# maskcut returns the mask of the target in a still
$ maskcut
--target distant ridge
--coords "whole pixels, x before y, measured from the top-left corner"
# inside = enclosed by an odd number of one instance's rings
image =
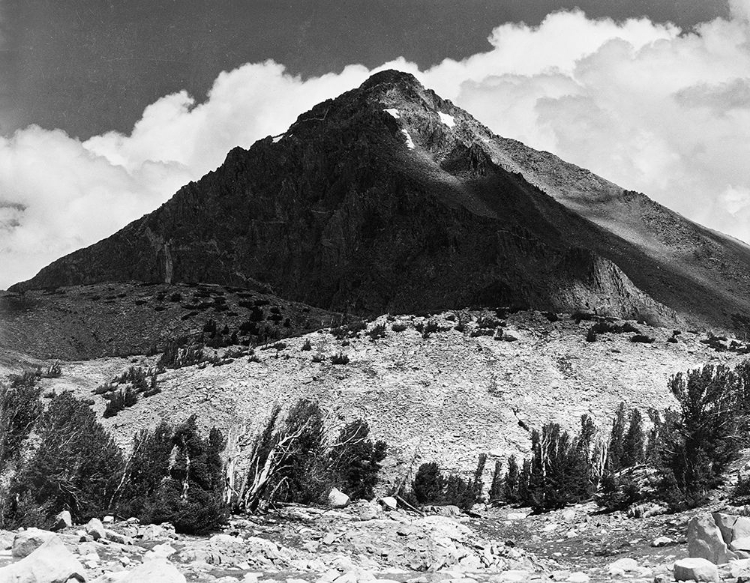
[[[684,324],[750,331],[750,247],[692,223],[637,193],[632,193],[556,157],[493,134],[464,111],[425,88],[411,74],[383,70],[358,87],[301,115],[281,138],[258,140],[249,150],[234,148],[219,169],[180,189],[168,203],[106,239],[52,263],[31,280],[12,286],[13,291],[116,281],[207,282],[251,288],[266,285],[281,297],[336,311],[371,315],[388,312],[423,312],[474,305],[515,305],[560,311],[583,310],[670,326]]]

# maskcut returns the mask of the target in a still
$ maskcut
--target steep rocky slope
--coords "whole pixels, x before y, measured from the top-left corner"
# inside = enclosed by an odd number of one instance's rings
[[[299,117],[283,136],[261,140],[246,151],[236,147],[218,170],[181,189],[166,205],[105,240],[55,262],[30,281],[14,286],[15,291],[110,281],[207,282],[252,287],[263,281],[278,295],[322,308],[361,313],[414,312],[478,305],[519,305],[558,310],[594,309],[601,313],[671,325],[684,323],[742,329],[750,313],[749,248],[701,228],[638,195],[629,194],[583,170],[494,135],[466,113],[422,86],[409,74],[387,71],[375,75],[359,88],[321,104]]]
[[[413,463],[435,460],[450,469],[471,472],[480,452],[489,452],[488,473],[496,459],[505,460],[509,454],[529,452],[529,429],[553,421],[575,430],[582,414],[590,414],[601,427],[607,425],[620,401],[643,409],[669,406],[673,401],[666,384],[671,375],[707,363],[733,362],[743,357],[730,352],[717,352],[702,342],[707,337],[684,331],[671,342],[673,331],[637,325],[641,332],[655,339],[651,344],[631,342],[632,333],[604,333],[594,342],[586,342],[586,332],[591,323],[564,318],[552,323],[539,312],[520,312],[494,323],[488,314],[457,312],[431,317],[440,330],[424,336],[430,319],[416,317],[380,318],[368,328],[385,323],[385,337],[374,340],[362,330],[342,340],[325,330],[256,350],[252,358],[243,357],[223,366],[187,367],[159,374],[161,392],[102,422],[125,447],[136,430],[166,419],[179,421],[196,412],[205,428],[216,424],[233,436],[231,455],[241,455],[242,435],[254,435],[276,402],[285,406],[302,397],[317,400],[330,413],[333,426],[360,416],[370,421],[374,434],[390,443],[389,477],[401,475]],[[82,398],[93,399],[94,411],[103,412],[105,399],[91,392],[131,366],[153,366],[154,358],[137,357],[64,363],[61,378],[41,380],[45,391],[72,390]],[[349,357],[349,364],[332,364],[330,356],[341,353]]]

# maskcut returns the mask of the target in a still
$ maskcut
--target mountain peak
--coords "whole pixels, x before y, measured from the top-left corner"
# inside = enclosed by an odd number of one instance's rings
[[[392,69],[381,71],[372,75],[360,86],[360,90],[367,91],[377,87],[385,85],[393,87],[398,86],[404,87],[405,86],[411,87],[419,90],[424,91],[423,85],[419,82],[415,76],[410,73]]]

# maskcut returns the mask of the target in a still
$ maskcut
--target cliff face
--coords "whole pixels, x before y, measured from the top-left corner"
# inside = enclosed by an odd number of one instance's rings
[[[612,316],[649,319],[666,325],[687,318],[710,324],[726,324],[703,306],[711,305],[713,290],[697,286],[683,273],[671,271],[669,258],[659,257],[603,224],[597,224],[563,197],[565,177],[538,165],[526,169],[530,182],[522,175],[521,156],[511,159],[507,141],[495,136],[469,115],[423,87],[411,75],[387,71],[372,76],[362,87],[320,104],[300,117],[281,138],[260,140],[248,150],[232,149],[222,167],[178,191],[168,203],[107,239],[54,262],[29,281],[13,286],[16,291],[109,281],[209,282],[254,288],[267,285],[279,296],[325,308],[360,313],[413,312],[478,304],[497,305],[517,304],[557,310],[595,309]],[[750,313],[747,296],[722,298],[725,313]],[[623,197],[618,188],[598,178],[608,197]],[[750,265],[750,252],[743,248],[735,254]],[[568,196],[580,202],[574,183]],[[692,286],[689,293],[675,292],[686,285]],[[679,302],[680,293],[693,299]]]

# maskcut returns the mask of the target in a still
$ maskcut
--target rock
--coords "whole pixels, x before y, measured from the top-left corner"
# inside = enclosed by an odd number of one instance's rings
[[[113,524],[114,522],[114,517],[110,515],[106,516],[102,519],[103,524]]]
[[[629,558],[623,558],[611,563],[608,567],[608,573],[612,576],[621,576],[626,573],[638,571],[639,565],[635,559]]]
[[[526,580],[530,575],[529,571],[523,570],[516,570],[510,569],[503,572],[497,575],[490,576],[490,581],[494,582],[503,583],[522,582]]]
[[[581,572],[576,572],[571,574],[569,578],[566,581],[569,583],[588,583],[590,579],[589,575],[585,573]]]
[[[130,537],[109,529],[105,529],[105,538],[110,541],[125,545],[130,545],[134,544],[134,540]]]
[[[93,518],[86,524],[85,529],[86,533],[90,536],[95,540],[104,539],[106,535],[104,527],[101,521],[97,518]]]
[[[688,524],[688,553],[690,558],[701,558],[709,561],[715,564],[723,564],[736,557],[728,548],[722,536],[722,532],[715,522],[712,516],[707,514],[704,514],[692,517]]]
[[[349,502],[349,496],[337,489],[338,488],[333,488],[328,496],[328,505],[333,508],[341,508],[346,507]]]
[[[651,544],[652,547],[662,547],[674,544],[676,544],[675,540],[669,537],[661,536],[653,540]]]
[[[185,578],[166,558],[159,558],[142,564],[131,571],[123,578],[119,580],[119,583],[187,583]]]
[[[750,552],[750,537],[743,537],[732,540],[729,548],[734,551],[739,551]]]
[[[127,519],[126,522],[129,525],[137,525],[141,522],[140,521],[137,517],[131,517]]]
[[[512,512],[507,514],[507,519],[512,521],[515,520],[522,520],[526,519],[527,515],[523,513],[520,513]]]
[[[72,527],[72,518],[70,512],[66,510],[63,510],[55,516],[55,521],[51,529],[51,530],[56,531]]]
[[[0,569],[0,580],[4,583],[71,583],[75,581],[86,581],[84,568],[57,536],[53,535],[53,537],[46,541],[29,555],[14,563]]]
[[[746,572],[750,571],[750,559],[742,559],[744,560],[731,561],[729,564],[730,569],[731,577],[736,578],[742,574]]]
[[[52,532],[35,528],[29,528],[19,532],[14,537],[12,549],[12,556],[16,558],[23,558],[31,554],[45,543],[53,539],[58,539],[57,535]]]
[[[161,526],[152,524],[145,527],[139,530],[139,534],[143,540],[156,540],[163,539],[169,537],[169,532]]]
[[[398,507],[398,502],[396,498],[388,496],[381,498],[379,502],[381,503],[386,510],[396,510]]]
[[[556,570],[551,573],[550,577],[554,581],[565,581],[571,576],[571,572],[567,570]]]
[[[666,513],[667,509],[663,506],[653,503],[645,503],[632,506],[627,511],[627,516],[633,518],[646,518]]]
[[[570,522],[574,520],[576,516],[576,512],[574,509],[570,508],[571,509],[567,509],[563,510],[560,514],[560,517],[563,521]]]
[[[432,506],[425,506],[423,509],[426,513],[435,515],[440,516],[453,518],[461,515],[461,510],[457,506],[453,505],[434,505]]]
[[[694,557],[677,560],[674,564],[674,576],[676,581],[686,581],[709,582],[720,583],[719,573],[716,564],[704,558]]]
[[[364,521],[377,519],[378,515],[378,508],[375,504],[366,503],[361,505],[357,509],[358,515],[360,520]]]

